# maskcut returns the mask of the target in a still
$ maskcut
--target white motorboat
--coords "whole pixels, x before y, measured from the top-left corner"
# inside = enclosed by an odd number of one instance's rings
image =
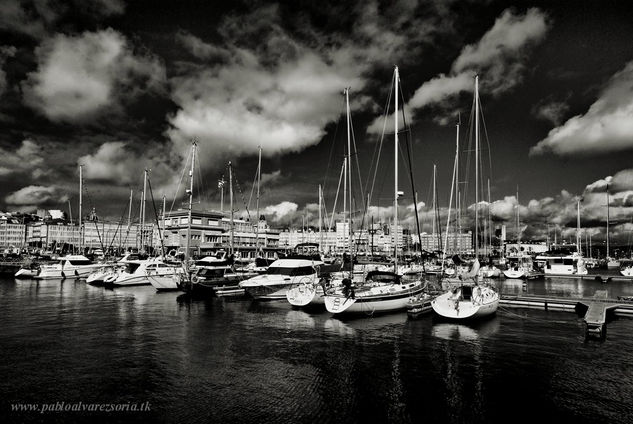
[[[482,266],[479,271],[479,275],[484,278],[496,278],[500,277],[501,273],[501,270],[492,264]]]
[[[573,254],[558,254],[540,255],[536,257],[536,261],[543,264],[543,271],[546,276],[580,276],[587,275],[588,271],[584,263],[583,257],[576,252],[571,253]]]
[[[142,256],[137,253],[128,253],[122,257],[122,258],[115,262],[106,263],[92,272],[87,276],[86,281],[89,284],[97,285],[103,283],[107,277],[110,281],[112,276],[116,277],[120,271],[124,269],[126,264],[132,261],[136,260],[147,259],[146,255]]]
[[[162,259],[158,258],[150,258],[152,259],[130,261],[125,265],[125,269],[121,271],[115,276],[111,276],[104,279],[104,284],[108,285],[117,286],[147,285],[151,284],[150,280],[150,276],[157,281],[162,277],[171,277],[178,271],[175,266],[164,263]]]
[[[417,274],[413,278],[408,274],[404,277],[389,271],[373,271],[368,273],[365,282],[361,285],[352,284],[351,280],[345,279],[340,287],[335,289],[332,293],[328,292],[323,298],[327,311],[334,314],[349,313],[362,313],[371,314],[379,312],[392,312],[406,309],[409,302],[409,298],[420,294],[424,288],[424,284]]]
[[[503,271],[504,277],[511,279],[517,279],[528,278],[534,274],[533,264],[532,257],[527,254],[517,254],[519,255],[507,257],[508,268]]]
[[[86,279],[86,283],[96,285],[104,282],[105,279],[111,276],[115,276],[118,274],[120,266],[116,264],[108,264],[97,269],[89,274]]]
[[[621,268],[620,271],[621,275],[629,277],[633,277],[633,264],[628,264],[630,265]]]
[[[30,279],[35,278],[39,271],[40,265],[36,263],[28,263],[30,264],[25,264],[14,274],[14,278],[19,279]]]
[[[607,258],[607,269],[619,269],[621,266],[621,262],[617,259],[611,258]]]
[[[499,294],[491,288],[484,285],[479,285],[463,284],[462,286],[456,287],[441,295],[434,299],[431,303],[434,311],[439,315],[445,318],[456,319],[472,319],[494,314],[498,308],[499,298]]]
[[[96,269],[102,266],[102,264],[94,263],[83,255],[69,255],[60,259],[58,263],[50,265],[41,265],[38,274],[33,278],[40,279],[77,279],[86,277]]]
[[[256,299],[267,300],[279,300],[286,299],[286,293],[291,286],[304,283],[314,283],[318,281],[318,269],[324,262],[303,258],[290,258],[280,259],[272,263],[265,274],[256,276],[239,283],[239,287],[243,289],[251,296]]]

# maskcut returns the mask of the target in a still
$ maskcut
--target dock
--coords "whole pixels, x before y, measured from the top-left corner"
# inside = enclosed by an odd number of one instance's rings
[[[576,312],[584,313],[584,320],[586,327],[586,337],[596,336],[602,339],[606,337],[607,326],[606,325],[608,316],[611,312],[616,316],[626,316],[633,317],[633,301],[616,300],[607,298],[608,295],[606,290],[596,290],[593,297],[589,298],[559,298],[544,296],[533,296],[529,295],[517,296],[510,296],[506,295],[501,297],[500,304],[505,306]]]

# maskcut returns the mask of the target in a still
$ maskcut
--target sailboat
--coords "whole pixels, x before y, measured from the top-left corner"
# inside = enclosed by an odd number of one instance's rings
[[[401,194],[398,188],[398,157],[399,153],[398,132],[398,123],[399,73],[397,65],[394,69],[394,97],[395,101],[394,112],[395,127],[394,132],[394,219],[393,223],[394,245],[394,259],[393,272],[385,271],[375,271],[367,273],[365,281],[356,286],[352,280],[351,275],[342,281],[342,286],[323,295],[327,311],[334,314],[349,313],[362,313],[387,312],[402,310],[406,308],[410,298],[422,292],[425,284],[414,274],[406,274],[402,276],[398,274],[398,199]],[[350,254],[352,247],[350,239]]]
[[[344,158],[343,167],[343,195],[344,203],[343,210],[344,220],[350,219],[345,223],[348,230],[348,235],[347,239],[350,253],[348,264],[350,268],[349,275],[350,281],[352,277],[354,265],[353,257],[352,222],[351,214],[352,204],[352,193],[351,184],[352,180],[351,163],[351,116],[349,102],[349,88],[344,89],[346,108],[347,148],[348,155]],[[286,297],[289,303],[295,307],[303,307],[311,305],[322,305],[326,303],[324,298],[330,285],[326,285],[324,280],[320,279],[311,281],[304,281],[289,288],[286,293]],[[339,278],[339,274],[347,274],[344,270],[339,272],[335,272],[330,282],[332,286],[339,286],[345,277]],[[346,208],[349,191],[349,217],[346,213]],[[321,196],[321,191],[319,185],[319,196]],[[343,268],[345,265],[345,261],[343,261]],[[319,204],[321,200],[319,197]]]
[[[580,236],[580,198],[577,201],[577,230],[576,251],[569,253],[547,253],[536,257],[537,263],[543,264],[543,269],[545,276],[581,276],[589,274],[582,254]]]
[[[532,257],[528,254],[522,251],[521,246],[520,214],[520,208],[518,190],[517,191],[517,203],[516,207],[517,211],[516,217],[517,229],[517,251],[512,254],[506,256],[508,267],[507,269],[503,271],[505,277],[510,279],[535,278],[537,274],[533,271],[533,264]]]
[[[467,279],[462,279],[461,284],[456,285],[443,294],[431,301],[431,306],[437,314],[445,318],[460,320],[477,318],[494,314],[498,308],[499,298],[499,293],[489,286],[484,284],[478,284],[477,275],[479,268],[478,212],[479,200],[479,86],[479,78],[475,75],[475,96],[474,100],[475,112],[475,260]]]
[[[33,278],[38,279],[74,279],[85,278],[92,272],[101,266],[101,264],[95,263],[83,255],[68,255],[60,259],[58,263],[47,265],[41,265],[37,271]],[[82,215],[82,209],[83,179],[82,175],[83,165],[79,165],[79,251],[82,251],[83,234]]]
[[[607,206],[607,211],[606,234],[606,253],[607,269],[616,269],[620,268],[620,261],[610,256],[610,248],[609,225],[610,216],[609,212],[610,208],[609,201],[610,203],[609,196],[609,187],[608,183],[606,188]]]

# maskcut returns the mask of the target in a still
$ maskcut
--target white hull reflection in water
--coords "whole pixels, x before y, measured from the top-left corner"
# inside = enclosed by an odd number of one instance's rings
[[[434,324],[432,328],[431,335],[446,340],[469,341],[474,341],[495,335],[498,331],[500,327],[500,318],[495,316],[475,322],[466,323],[450,322],[443,322]]]

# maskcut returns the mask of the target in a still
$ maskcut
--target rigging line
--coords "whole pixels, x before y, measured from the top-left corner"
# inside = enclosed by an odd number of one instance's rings
[[[198,180],[197,189],[198,187],[198,203],[202,205],[204,198],[202,194],[203,193],[207,192],[206,187],[204,183],[204,181],[202,177],[201,166],[200,162],[199,155],[196,155],[197,164],[196,168]]]
[[[483,107],[481,103],[481,100],[479,98],[479,105],[482,124],[485,136],[488,153],[488,157],[489,161],[488,163],[489,173],[489,179],[493,180],[492,179],[492,167],[491,152],[491,148],[486,125],[483,112]]]
[[[363,196],[364,198],[365,189],[364,189],[360,170],[360,166],[358,156],[358,151],[356,143],[353,125],[351,110],[350,112],[350,125],[352,142],[353,142],[355,160],[356,160],[358,178],[360,190],[360,193],[364,195]],[[363,199],[363,204],[365,204],[365,202]]]
[[[251,221],[250,212],[244,196],[244,194],[238,181],[235,170],[235,167],[233,167],[234,171],[232,174],[236,186],[246,210],[249,223]],[[239,208],[238,210],[235,211],[239,211]]]
[[[247,206],[249,209],[251,204],[254,191],[257,181],[257,178],[260,171],[260,166],[258,161],[258,166],[257,166],[255,174],[251,188],[251,190]]]
[[[122,224],[125,212],[125,208],[124,211],[120,219],[118,224],[111,241],[110,242],[108,246],[107,251],[110,251],[116,239],[117,234],[118,234]]]
[[[184,179],[184,177],[185,173],[188,168],[189,160],[189,155],[188,155],[181,175],[179,183],[175,192],[169,212],[171,213],[172,212],[181,186]]]
[[[394,91],[395,79],[395,72],[393,73],[391,85],[388,96],[387,102],[385,106],[384,113],[383,127],[379,144],[377,157],[374,166],[374,174],[373,178],[369,197],[368,204],[371,204],[373,196],[376,178],[383,143],[386,131],[387,120],[389,108],[391,101],[392,92]],[[395,114],[398,111],[394,111]],[[371,173],[371,167],[370,170]],[[383,181],[384,184],[384,178]]]
[[[161,250],[163,258],[165,255],[164,239],[163,235],[161,231],[161,227],[159,224],[159,219],[152,191],[151,180],[150,178],[147,179],[148,183],[148,187],[150,192],[151,201],[153,208],[155,216],[158,229],[159,237],[161,245]],[[189,226],[191,226],[191,223],[188,223]]]
[[[420,250],[421,248],[421,233],[420,229],[419,216],[417,197],[417,193],[415,187],[412,161],[413,151],[412,143],[411,141],[412,137],[411,128],[407,125],[406,116],[404,109],[405,102],[404,101],[404,95],[402,89],[402,84],[399,85],[400,89],[401,95],[403,102],[402,112],[403,124],[404,128],[409,129],[405,133],[405,140],[407,148],[408,156],[409,167],[410,181],[412,190],[412,194],[414,201],[414,209],[417,233],[420,244]]]
[[[331,146],[327,165],[323,180],[323,191],[325,191],[327,186],[327,182],[329,173],[329,170],[331,166],[332,160],[333,155],[336,144],[336,139],[338,132],[339,127],[342,114],[338,116],[340,117],[337,120]]]
[[[434,217],[436,220],[436,224],[438,231],[438,247],[437,251],[442,249],[442,230],[440,210],[439,201],[439,197],[437,187],[437,183],[436,181],[435,187],[435,191],[434,196],[436,200],[435,202],[435,206]]]
[[[464,187],[462,194],[462,207],[468,207],[468,198],[467,200],[470,174],[471,158],[472,146],[474,138],[474,133],[475,129],[474,127],[475,99],[473,99],[469,120],[468,129],[468,143],[466,159],[466,169],[464,175],[465,176]]]
[[[360,191],[362,198],[363,212],[361,220],[360,226],[361,232],[365,225],[365,220],[367,213],[368,204],[365,195],[365,189],[363,186],[358,155],[359,157],[353,128],[351,112],[350,113],[350,119],[351,135],[353,143],[357,168],[358,179],[359,183]],[[360,230],[359,232],[357,246],[357,250],[360,243]],[[357,200],[356,199],[353,193],[352,193],[353,200]],[[351,192],[351,186],[350,189]]]
[[[95,209],[96,209],[95,203],[88,188],[84,185],[82,180],[82,188],[86,195],[88,202],[94,210]],[[100,247],[101,246],[102,251],[104,247],[100,232],[99,231],[98,225],[96,223],[97,221],[92,220],[95,224]],[[82,178],[83,181],[86,178]],[[83,221],[83,217],[79,217],[82,218]],[[85,239],[85,235],[84,233],[84,237]]]
[[[426,205],[425,203],[426,208],[430,210],[430,206],[429,206],[432,202],[431,198],[433,193],[432,186],[432,179],[430,179],[428,185],[429,183],[427,190]],[[429,218],[429,214],[425,214],[425,215],[422,222],[422,229],[426,225]]]
[[[345,163],[345,161],[342,166],[340,174],[339,179],[336,195],[334,202],[330,223],[328,227],[330,231],[333,225],[333,223],[336,211],[336,206],[338,199],[339,194],[344,171]]]

